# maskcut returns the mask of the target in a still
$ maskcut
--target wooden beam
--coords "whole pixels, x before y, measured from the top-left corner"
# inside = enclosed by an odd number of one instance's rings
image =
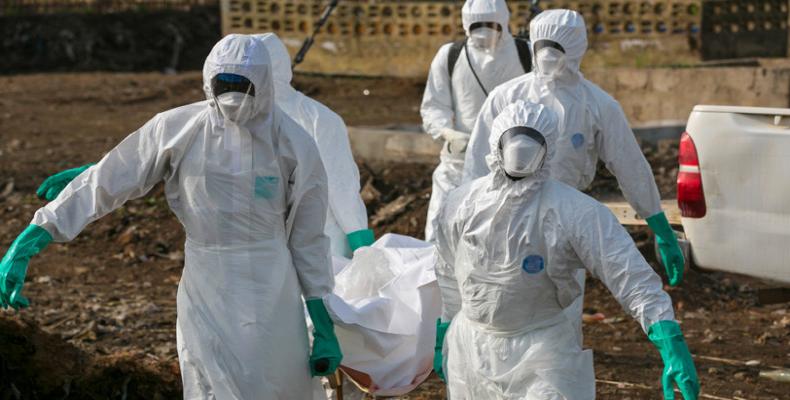
[[[636,212],[630,205],[630,204],[624,201],[617,202],[605,202],[602,204],[606,205],[623,225],[646,225],[645,220],[640,216]],[[681,216],[676,200],[664,200],[662,203],[662,207],[671,225],[681,225]]]

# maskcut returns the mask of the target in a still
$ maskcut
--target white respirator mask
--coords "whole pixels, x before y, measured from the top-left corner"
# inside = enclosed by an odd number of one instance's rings
[[[254,116],[255,104],[255,89],[253,84],[245,77],[240,75],[228,73],[221,73],[212,78],[211,84],[214,100],[220,112],[224,118],[237,124],[242,124],[248,121]]]
[[[563,48],[558,43],[547,40],[538,40],[534,46],[536,67],[539,74],[543,76],[554,77],[558,76],[565,68],[567,58]]]
[[[224,118],[238,124],[242,124],[248,121],[253,117],[254,107],[254,97],[245,93],[233,92],[228,92],[215,97],[216,103]]]
[[[469,42],[472,47],[488,53],[492,52],[496,49],[502,34],[500,25],[496,23],[488,22],[486,23],[475,23],[470,27]]]
[[[504,171],[511,179],[518,180],[532,175],[542,167],[545,160],[546,150],[545,139],[540,133],[533,129],[519,126],[510,129],[503,134],[501,141],[502,163]]]

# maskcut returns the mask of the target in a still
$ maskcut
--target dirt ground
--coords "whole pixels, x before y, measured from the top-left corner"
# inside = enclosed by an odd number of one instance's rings
[[[175,300],[183,259],[183,232],[164,201],[161,186],[87,227],[77,239],[67,244],[54,244],[32,261],[25,290],[32,307],[21,312],[0,311],[0,399],[100,398],[123,399],[167,399],[180,397],[180,380],[175,345]],[[199,73],[173,75],[92,73],[0,76],[0,247],[3,251],[30,220],[35,210],[45,204],[34,195],[37,185],[52,172],[94,161],[157,112],[203,98]],[[760,305],[755,291],[768,283],[724,273],[705,273],[691,270],[681,288],[668,288],[697,364],[703,393],[714,399],[788,399],[790,385],[757,377],[761,370],[790,366],[790,315],[787,304]],[[607,315],[603,322],[585,325],[585,346],[594,349],[599,399],[660,399],[661,359],[637,324],[629,318],[597,280],[588,280],[585,308]],[[419,105],[423,84],[412,80],[332,78],[297,75],[296,86],[338,111],[349,125],[419,124]],[[377,236],[389,231],[422,237],[433,165],[377,165],[360,163],[364,196]],[[665,198],[674,197],[676,151],[672,142],[644,148]],[[603,170],[589,192],[599,198],[617,195],[617,182]],[[441,399],[442,385],[434,376],[409,397],[415,399]],[[651,239],[644,227],[630,230],[645,256],[655,265]]]

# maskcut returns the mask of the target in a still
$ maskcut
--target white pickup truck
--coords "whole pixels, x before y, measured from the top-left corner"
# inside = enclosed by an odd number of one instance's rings
[[[790,109],[699,105],[694,107],[680,141],[677,194],[683,228],[690,247],[691,261],[699,268],[733,272],[790,283]]]

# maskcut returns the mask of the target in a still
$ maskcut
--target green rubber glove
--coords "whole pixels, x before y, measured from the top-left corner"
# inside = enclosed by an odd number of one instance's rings
[[[38,253],[52,241],[51,235],[41,227],[30,224],[14,241],[0,263],[0,304],[4,308],[10,306],[16,309],[29,307],[29,301],[21,294],[30,258]]]
[[[433,368],[436,373],[442,380],[446,382],[446,379],[443,370],[443,356],[442,354],[445,335],[450,325],[450,321],[443,323],[442,324],[441,319],[437,319],[436,324],[437,329],[434,355],[433,364]]]
[[[39,198],[49,201],[54,200],[65,187],[75,178],[94,164],[92,163],[80,167],[64,170],[46,178],[39,187],[36,193]]]
[[[685,400],[697,400],[699,395],[700,387],[694,363],[679,326],[676,321],[659,321],[648,328],[648,337],[658,349],[664,363],[664,368],[662,378],[663,391],[665,400],[671,400],[675,399],[673,387],[675,382]]]
[[[369,246],[374,243],[375,239],[373,231],[370,229],[363,229],[365,230],[360,230],[347,234],[347,239],[353,254],[353,252],[360,247]]]
[[[309,361],[311,376],[325,376],[332,375],[339,366],[342,359],[342,353],[337,339],[335,335],[332,321],[326,309],[322,299],[312,299],[306,301],[307,309],[314,326],[313,337],[313,346]]]
[[[660,212],[646,219],[647,224],[655,233],[660,255],[668,276],[670,285],[675,286],[682,282],[685,261],[676,237],[664,213]]]

